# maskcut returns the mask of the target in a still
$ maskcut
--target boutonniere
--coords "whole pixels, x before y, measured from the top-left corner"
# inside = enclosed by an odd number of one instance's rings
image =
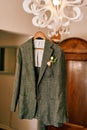
[[[48,66],[50,66],[56,62],[57,60],[57,58],[52,56],[51,56],[49,61],[47,63]]]

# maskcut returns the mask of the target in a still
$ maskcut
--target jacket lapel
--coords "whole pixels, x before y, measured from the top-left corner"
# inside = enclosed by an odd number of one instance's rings
[[[34,86],[35,86],[35,74],[34,70],[35,72],[34,67],[34,50],[33,43],[33,39],[31,39],[26,43],[28,44],[24,47],[26,48],[25,51],[26,56],[25,54],[27,65],[28,66],[30,66],[28,68],[31,75],[30,78],[31,76],[31,81]]]
[[[48,40],[46,40],[45,45],[43,57],[42,63],[39,75],[38,84],[39,84],[44,73],[47,66],[47,62],[49,61],[51,54],[52,56],[53,48],[52,49],[53,44]]]

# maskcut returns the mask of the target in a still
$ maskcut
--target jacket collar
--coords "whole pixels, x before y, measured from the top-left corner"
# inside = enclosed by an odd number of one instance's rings
[[[43,75],[45,71],[47,66],[47,62],[49,61],[51,54],[52,56],[53,48],[53,44],[48,40],[46,40],[45,43],[44,52],[43,56],[42,63],[40,70],[39,76],[38,83],[39,84]]]
[[[40,82],[45,71],[47,66],[47,62],[48,62],[53,52],[54,48],[53,47],[53,43],[51,41],[47,40],[45,42],[44,52],[43,56],[42,63],[40,70],[38,82],[38,86]],[[35,79],[34,66],[34,51],[33,46],[34,48],[33,39],[34,38],[30,39],[27,43],[28,43],[26,47],[27,51],[28,49],[27,53],[29,54],[27,54],[29,61],[27,61],[30,69],[31,71],[32,78],[31,81],[32,79],[34,83]]]

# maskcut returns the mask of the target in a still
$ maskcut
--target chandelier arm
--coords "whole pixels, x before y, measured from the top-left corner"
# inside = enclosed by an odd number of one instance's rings
[[[73,21],[78,19],[81,15],[81,11],[79,7],[73,7],[73,11],[75,12],[76,16],[75,17],[71,17],[67,16],[64,12],[64,9],[63,12],[63,17],[67,18],[68,19]]]
[[[66,2],[66,4],[81,4],[83,0],[75,0],[73,1],[74,0],[67,1],[69,0],[65,0]]]
[[[52,15],[54,14],[50,13],[51,14],[48,20],[44,20],[43,17],[45,14],[44,10],[42,13],[33,17],[32,21],[34,25],[39,27],[39,25],[42,29],[43,28],[47,27],[50,22],[52,18]],[[45,11],[46,11],[46,10],[45,9]]]
[[[28,5],[31,3],[31,0],[30,1],[26,0],[24,0],[23,4],[23,8],[25,12],[29,13],[33,13],[32,12],[29,7]]]

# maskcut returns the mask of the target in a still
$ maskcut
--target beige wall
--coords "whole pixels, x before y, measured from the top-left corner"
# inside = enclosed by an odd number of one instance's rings
[[[10,116],[10,112],[11,114],[10,110],[11,96],[11,92],[13,84],[14,76],[10,75],[8,75],[0,74],[0,121],[1,123],[6,125],[9,126]],[[11,87],[11,91],[10,89]]]
[[[16,48],[15,48],[7,47],[9,48],[5,48],[4,54],[5,52],[4,59],[4,70],[5,72],[14,73],[15,72],[16,58]]]

